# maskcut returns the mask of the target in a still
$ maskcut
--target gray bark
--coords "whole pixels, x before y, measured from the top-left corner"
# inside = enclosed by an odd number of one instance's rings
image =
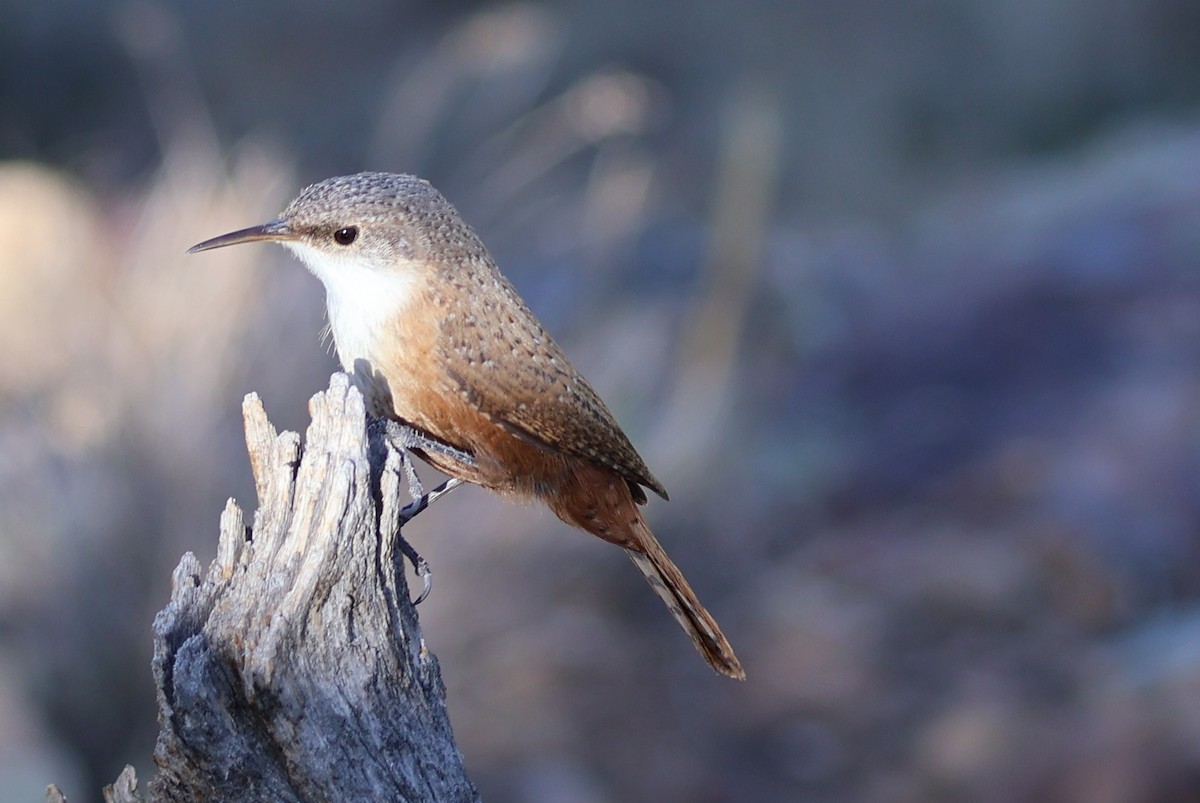
[[[172,599],[155,620],[154,676],[158,692],[160,732],[154,756],[159,772],[149,785],[150,799],[165,801],[300,801],[343,800],[470,801],[478,799],[453,740],[438,663],[424,644],[410,599],[399,541],[400,513],[406,499],[403,454],[367,424],[362,398],[343,374],[335,374],[328,389],[311,400],[312,423],[303,446],[296,432],[277,434],[254,393],[243,404],[247,442],[260,504],[250,531],[240,509],[231,499],[222,514],[217,558],[205,571],[190,552],[175,569]],[[136,799],[129,772],[130,799]]]

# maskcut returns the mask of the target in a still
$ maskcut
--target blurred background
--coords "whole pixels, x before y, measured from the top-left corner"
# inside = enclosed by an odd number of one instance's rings
[[[438,576],[421,621],[448,683],[451,719],[472,776],[487,801],[1186,801],[1200,794],[1200,5],[1186,0],[728,2],[679,0],[492,4],[384,1],[118,2],[0,0],[0,688],[0,801],[40,799],[49,781],[87,802],[130,761],[149,779],[156,722],[150,666],[152,617],[168,600],[170,572],[185,550],[211,560],[225,498],[256,506],[239,420],[242,395],[259,391],[276,426],[303,430],[307,402],[337,366],[324,341],[322,287],[279,248],[248,247],[185,258],[193,242],[271,218],[308,182],[365,169],[418,173],[434,182],[478,229],[502,267],[609,404],[673,499],[650,504],[650,522],[728,634],[750,674],[744,685],[713,676],[621,552],[567,529],[548,514],[468,489],[437,505],[405,531]]]

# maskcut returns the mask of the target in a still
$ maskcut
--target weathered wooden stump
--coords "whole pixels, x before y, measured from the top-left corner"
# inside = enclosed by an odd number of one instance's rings
[[[252,528],[246,528],[242,511],[232,499],[221,516],[218,555],[206,571],[189,552],[175,569],[172,599],[155,620],[153,672],[158,694],[160,732],[154,756],[159,772],[149,785],[149,799],[165,801],[297,801],[342,800],[461,801],[478,800],[454,743],[437,661],[424,645],[408,590],[399,539],[400,512],[406,500],[404,454],[368,425],[361,397],[344,374],[334,374],[329,389],[311,400],[312,421],[303,444],[296,433],[275,431],[255,393],[243,402],[247,440],[259,501]],[[112,800],[137,800],[136,783],[130,770],[105,795]]]

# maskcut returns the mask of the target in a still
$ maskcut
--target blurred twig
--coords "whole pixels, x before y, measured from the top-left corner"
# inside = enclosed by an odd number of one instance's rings
[[[780,103],[776,95],[761,86],[744,87],[733,96],[727,107],[725,144],[717,178],[709,254],[700,279],[700,291],[695,300],[680,347],[680,371],[669,396],[652,451],[670,465],[663,473],[679,475],[701,468],[700,456],[711,454],[730,400],[741,334],[758,273],[771,211],[782,139]]]

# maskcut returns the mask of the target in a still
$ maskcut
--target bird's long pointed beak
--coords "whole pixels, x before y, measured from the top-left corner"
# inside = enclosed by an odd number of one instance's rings
[[[206,240],[188,249],[187,253],[192,254],[226,246],[251,242],[266,241],[280,242],[299,239],[299,237],[284,220],[275,220],[267,223],[228,233]]]

